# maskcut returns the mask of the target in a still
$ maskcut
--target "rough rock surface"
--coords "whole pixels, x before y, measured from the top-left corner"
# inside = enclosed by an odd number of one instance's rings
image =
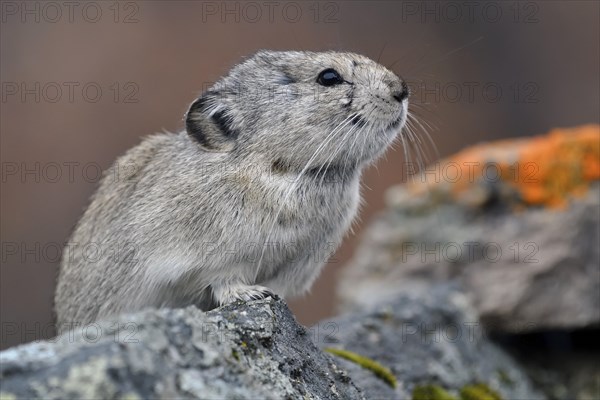
[[[193,307],[173,310],[149,310],[121,317],[115,322],[103,322],[66,333],[52,341],[25,344],[0,353],[2,385],[0,391],[2,399],[29,398],[60,399],[92,398],[115,399],[169,398],[235,399],[412,399],[412,392],[416,385],[437,385],[454,394],[466,385],[483,384],[501,395],[503,399],[526,400],[545,399],[533,387],[518,365],[485,337],[474,311],[463,294],[447,286],[439,286],[426,297],[401,296],[394,301],[377,309],[325,321],[308,330],[298,324],[282,300],[269,299],[231,305],[205,313]],[[314,342],[323,347],[345,348],[389,368],[397,384],[395,389],[370,370],[358,364],[319,350]]]
[[[371,310],[347,315],[323,322],[317,326],[328,335],[319,335],[320,347],[332,347],[345,349],[374,360],[391,370],[398,382],[395,389],[370,371],[352,362],[342,359],[338,361],[349,373],[353,381],[365,391],[365,397],[372,399],[411,399],[414,388],[419,385],[437,385],[455,396],[466,384],[483,383],[506,399],[534,400],[545,397],[533,389],[525,373],[511,358],[488,340],[475,312],[465,295],[442,284],[435,287],[424,296],[401,295],[390,303],[378,306]]]
[[[205,313],[193,307],[174,310],[150,310],[136,314],[122,316],[118,321],[90,325],[87,329],[64,334],[53,343],[39,342],[16,347],[0,353],[2,385],[0,389],[2,399],[21,398],[65,399],[72,398],[134,399],[153,398],[252,399],[364,399],[362,395],[343,370],[337,367],[330,356],[320,351],[313,343],[308,331],[297,323],[285,304],[280,300],[267,299],[246,304],[235,304]]]
[[[596,345],[586,348],[572,344],[577,343],[577,339],[573,340],[573,334],[563,332],[559,333],[555,332],[548,334],[535,334],[534,343],[531,339],[527,339],[525,345],[514,343],[515,339],[522,339],[518,336],[513,338],[513,343],[502,343],[502,348],[510,353],[527,373],[534,385],[542,390],[549,400],[593,400],[600,399],[600,366],[598,362],[600,358],[600,348]],[[597,343],[598,332],[580,332],[576,334],[589,335],[587,340]],[[551,347],[553,343],[559,341],[568,348],[560,350]],[[546,342],[546,346],[539,346],[540,342]]]
[[[533,139],[480,145],[462,152],[429,169],[424,180],[392,189],[388,195],[389,209],[372,224],[349,267],[344,270],[338,292],[344,310],[350,310],[388,300],[408,291],[427,292],[432,285],[450,280],[459,281],[472,298],[482,321],[493,331],[516,332],[589,327],[600,323],[600,186],[599,146],[600,132],[599,126],[588,126]]]

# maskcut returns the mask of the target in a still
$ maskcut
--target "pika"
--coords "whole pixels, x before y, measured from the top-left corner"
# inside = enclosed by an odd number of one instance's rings
[[[185,114],[185,129],[179,133],[153,134],[119,158],[105,175],[69,239],[70,251],[63,253],[55,295],[57,325],[82,324],[147,307],[178,307],[194,305],[204,310],[239,300],[245,301],[275,294],[284,298],[303,294],[311,287],[328,258],[350,227],[360,203],[360,177],[364,168],[379,157],[401,131],[407,119],[409,91],[405,82],[393,72],[364,56],[348,52],[260,51],[239,64],[196,99]],[[128,165],[128,174],[118,173]]]

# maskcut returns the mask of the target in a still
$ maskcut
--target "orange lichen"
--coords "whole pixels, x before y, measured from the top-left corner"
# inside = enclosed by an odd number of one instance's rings
[[[499,141],[477,145],[466,149],[432,167],[427,167],[420,183],[412,184],[412,191],[421,192],[435,190],[449,191],[453,196],[463,195],[479,183],[502,184],[515,192],[524,205],[541,205],[553,207],[564,206],[569,196],[578,196],[587,192],[590,182],[600,179],[600,125],[586,125],[568,129],[555,129],[545,135],[529,138],[523,138]]]

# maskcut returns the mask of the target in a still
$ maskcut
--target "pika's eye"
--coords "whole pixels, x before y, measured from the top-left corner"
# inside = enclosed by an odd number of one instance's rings
[[[331,86],[343,83],[344,81],[340,74],[335,70],[330,68],[324,70],[320,72],[317,79],[317,83],[324,86]]]

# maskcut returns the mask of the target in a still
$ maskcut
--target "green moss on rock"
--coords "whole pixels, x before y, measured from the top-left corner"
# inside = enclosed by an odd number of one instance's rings
[[[371,371],[377,376],[393,388],[396,388],[397,384],[396,378],[390,370],[377,362],[371,359],[350,351],[336,348],[326,348],[323,350],[339,357],[346,359],[359,365],[362,367]]]
[[[499,394],[486,385],[481,383],[480,383],[463,386],[460,390],[460,394],[458,398],[440,386],[435,384],[419,385],[414,388],[412,394],[412,400],[503,400]]]
[[[498,393],[487,386],[487,385],[479,383],[480,384],[467,385],[460,389],[461,400],[502,400],[502,397]]]
[[[413,389],[412,396],[412,400],[457,400],[457,398],[438,385],[418,385]]]
[[[123,400],[141,400],[140,396],[139,396],[135,393],[131,392],[123,395],[118,399]]]

